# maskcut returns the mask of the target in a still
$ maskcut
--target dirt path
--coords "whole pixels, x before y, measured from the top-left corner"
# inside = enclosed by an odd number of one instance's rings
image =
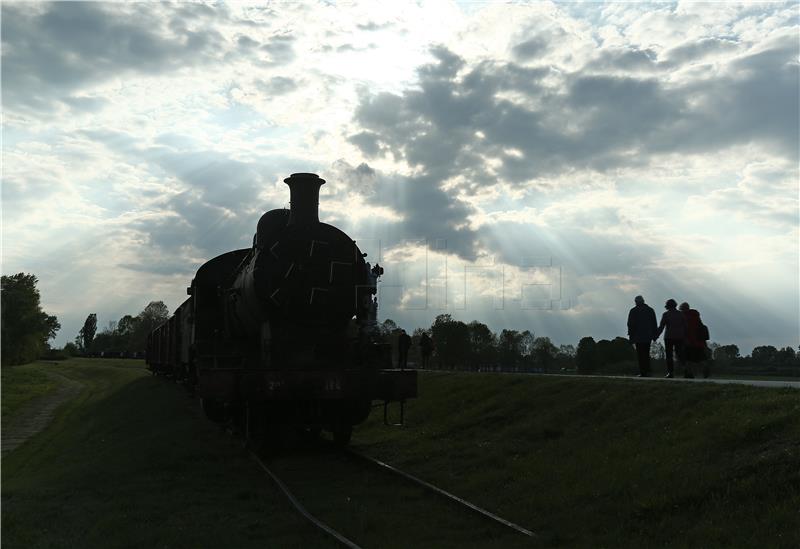
[[[21,408],[11,419],[7,428],[2,430],[1,443],[1,450],[3,456],[9,453],[46,427],[53,420],[55,413],[59,406],[78,395],[84,385],[52,371],[46,373],[59,385],[51,392],[33,400]]]

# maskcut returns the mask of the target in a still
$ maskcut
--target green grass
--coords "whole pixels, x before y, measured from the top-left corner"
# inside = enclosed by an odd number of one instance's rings
[[[724,546],[751,547],[800,547],[800,390],[703,384],[649,383],[624,380],[550,378],[533,376],[431,373],[421,376],[420,398],[407,406],[408,428],[387,430],[376,416],[354,438],[363,449],[540,533],[542,545],[575,547]]]
[[[56,383],[43,370],[48,366],[41,363],[35,363],[26,365],[14,366],[4,366],[0,372],[0,385],[2,389],[2,428],[6,428],[10,420],[25,404],[38,397],[45,395],[56,387]]]
[[[101,360],[70,360],[52,368],[85,384],[85,391],[74,401],[64,406],[51,426],[3,459],[2,476],[2,531],[4,548],[211,547],[334,547],[324,535],[311,531],[237,443],[200,415],[196,401],[189,400],[183,389],[162,379],[148,376],[141,361]]]
[[[711,384],[659,383],[585,378],[424,372],[420,377],[420,398],[407,405],[407,428],[384,428],[379,412],[355,432],[353,445],[539,533],[535,546],[594,547],[712,547],[800,547],[800,391]],[[237,442],[201,416],[197,404],[177,385],[148,375],[139,361],[74,359],[57,365],[30,365],[31,370],[50,368],[85,385],[79,397],[62,407],[50,427],[2,459],[3,547],[334,547],[328,538],[311,530],[285,501]],[[322,468],[314,457],[276,462],[312,511],[331,517],[332,525],[366,537],[369,547],[402,547],[407,539],[419,547],[502,546],[525,541],[503,537],[475,517],[472,530],[460,531],[458,514],[446,516],[441,504],[371,474],[360,474],[334,458]],[[407,523],[405,530],[377,519],[374,510]],[[416,508],[422,509],[423,519],[413,519]]]

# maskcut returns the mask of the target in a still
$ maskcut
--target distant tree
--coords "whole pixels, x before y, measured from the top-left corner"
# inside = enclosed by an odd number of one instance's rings
[[[88,315],[83,326],[79,332],[79,336],[81,339],[81,344],[83,349],[90,349],[96,333],[97,327],[97,316],[95,312]]]
[[[386,337],[390,336],[394,331],[398,330],[397,324],[391,319],[385,319],[379,326],[379,330],[381,334]]]
[[[789,366],[793,365],[797,357],[795,352],[792,347],[786,346],[778,351],[776,359],[778,363],[782,365]]]
[[[463,322],[454,320],[450,314],[441,314],[436,317],[431,327],[431,332],[436,346],[438,358],[440,365],[452,368],[456,366],[463,366],[468,358],[470,343],[468,326]]]
[[[556,356],[558,350],[548,337],[537,337],[534,342],[533,351],[534,359],[537,366],[542,368],[545,373],[549,371]]]
[[[129,337],[133,334],[137,327],[140,320],[138,317],[134,317],[130,315],[124,315],[117,323],[116,329],[119,334],[124,337]]]
[[[730,362],[736,359],[740,358],[740,352],[738,346],[734,344],[728,345],[721,345],[715,349],[713,356],[714,360],[725,363]]]
[[[65,344],[62,350],[66,355],[71,356],[77,356],[81,353],[77,345],[71,342]]]
[[[470,350],[469,348],[468,359],[472,366],[478,366],[488,364],[494,362],[496,351],[496,338],[494,334],[487,325],[477,321],[473,321],[467,324],[469,342]]]
[[[161,301],[151,301],[137,316],[135,322],[135,326],[129,339],[127,345],[129,351],[141,351],[145,350],[147,341],[147,336],[157,327],[166,322],[169,318],[169,311],[166,305]]]
[[[565,370],[570,369],[575,369],[575,361],[576,349],[574,345],[560,345],[555,356],[555,364],[557,369]]]
[[[617,337],[612,340],[601,340],[597,342],[596,349],[597,362],[599,368],[603,368],[636,359],[632,346],[627,338]]]
[[[533,360],[534,345],[536,338],[535,332],[532,332],[528,330],[524,330],[521,334],[520,347],[520,351],[525,361],[532,362]]]
[[[753,349],[751,353],[751,357],[753,361],[762,364],[775,364],[777,361],[778,353],[778,349],[771,345],[765,346],[758,346]]]
[[[576,351],[576,365],[579,373],[590,373],[596,370],[597,366],[597,360],[596,341],[591,337],[588,336],[581,339],[578,344]]]
[[[115,333],[106,329],[96,334],[89,351],[96,352],[120,351],[124,350],[122,343]]]
[[[0,324],[3,364],[22,364],[36,359],[47,347],[48,340],[54,337],[60,328],[57,318],[46,313],[41,309],[39,292],[36,287],[38,280],[35,275],[22,273],[8,276],[3,275],[0,284],[0,306],[2,313]]]
[[[559,354],[563,355],[567,357],[574,357],[576,353],[576,347],[570,344],[565,345],[559,345]]]
[[[522,334],[515,330],[504,329],[500,333],[497,340],[498,358],[503,366],[515,366],[522,362],[523,348]]]
[[[138,316],[140,324],[143,324],[148,333],[168,320],[169,316],[169,308],[161,301],[151,301]]]

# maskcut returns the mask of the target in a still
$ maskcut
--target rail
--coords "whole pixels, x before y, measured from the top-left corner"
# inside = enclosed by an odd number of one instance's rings
[[[529,537],[536,537],[535,533],[525,528],[496,515],[478,506],[440,488],[384,462],[348,448],[347,453],[372,464],[392,472],[444,497],[460,504],[480,514]]]
[[[351,549],[361,549],[361,547],[324,523],[315,517],[309,512],[305,508],[297,499],[279,477],[273,473],[255,453],[251,452],[251,454],[260,467],[265,471],[289,500],[295,508],[300,513],[317,527],[322,530],[345,546]]]

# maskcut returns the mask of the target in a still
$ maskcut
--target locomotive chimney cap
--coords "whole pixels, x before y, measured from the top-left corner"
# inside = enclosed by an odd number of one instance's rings
[[[291,174],[288,178],[284,179],[284,183],[290,184],[295,181],[306,180],[313,181],[320,185],[324,184],[326,180],[319,178],[318,174],[310,173],[302,173],[295,173]]]
[[[313,173],[295,173],[283,180],[290,187],[290,216],[287,226],[296,225],[306,225],[318,223],[319,188],[326,182]]]

